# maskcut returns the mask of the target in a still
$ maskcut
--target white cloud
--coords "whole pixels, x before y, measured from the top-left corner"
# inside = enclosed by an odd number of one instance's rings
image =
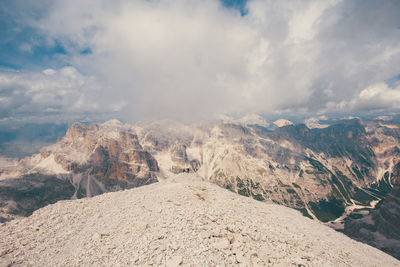
[[[43,69],[43,74],[48,75],[54,75],[57,71],[53,69],[45,69],[44,71]]]
[[[361,91],[355,98],[348,102],[345,101],[341,103],[341,105],[351,110],[361,111],[365,111],[370,113],[377,112],[400,112],[400,86],[395,88],[391,88],[385,83],[378,83],[370,86]]]
[[[73,67],[65,67],[58,70],[47,69],[42,72],[30,72],[26,71],[18,72],[6,72],[0,73],[0,118],[13,117],[17,118],[22,117],[39,118],[44,116],[62,114],[61,118],[66,119],[72,115],[82,113],[112,111],[106,107],[114,102],[111,98],[103,107],[99,108],[100,101],[95,96],[99,86],[94,78],[85,76],[80,73]]]
[[[32,102],[41,101],[45,98],[62,100],[63,109],[112,110],[118,112],[127,119],[135,120],[144,116],[153,117],[173,116],[183,118],[207,118],[219,113],[271,113],[292,112],[319,113],[330,111],[341,111],[365,110],[377,104],[367,95],[374,93],[381,103],[389,103],[390,108],[397,109],[397,89],[366,89],[370,84],[379,84],[383,88],[384,81],[400,73],[400,22],[398,18],[400,3],[396,1],[382,1],[299,0],[287,1],[259,0],[249,1],[247,5],[248,14],[242,17],[238,10],[224,8],[218,0],[146,1],[142,0],[94,1],[77,0],[63,1],[59,0],[46,7],[45,15],[38,19],[29,18],[30,25],[38,29],[49,41],[61,43],[70,54],[69,62],[74,68],[45,72],[45,86],[38,81],[28,86]],[[65,84],[55,93],[44,90],[42,86],[55,88],[58,82]],[[79,53],[88,48],[92,53]],[[50,78],[56,75],[60,80]]]

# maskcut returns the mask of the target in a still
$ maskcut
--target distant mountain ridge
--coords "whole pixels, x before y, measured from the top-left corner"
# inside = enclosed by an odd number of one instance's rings
[[[300,210],[304,215],[325,222],[331,221],[336,229],[345,229],[343,213],[349,214],[356,208],[372,208],[374,204],[389,194],[398,182],[400,163],[400,124],[377,120],[365,121],[358,119],[342,120],[323,128],[309,128],[304,124],[292,125],[284,120],[280,127],[266,123],[256,124],[261,118],[249,116],[244,120],[228,120],[199,124],[187,125],[171,121],[161,121],[140,125],[127,125],[115,120],[93,125],[74,124],[56,144],[43,148],[39,154],[14,162],[4,163],[0,171],[0,189],[7,193],[0,196],[2,220],[8,220],[17,216],[26,215],[38,208],[61,199],[78,198],[150,184],[182,172],[192,172],[229,190],[263,201],[270,201]],[[34,194],[50,181],[57,182],[57,188],[64,186],[69,188],[55,198],[52,194]],[[32,187],[19,190],[22,179],[30,179]],[[48,182],[39,182],[45,175]]]

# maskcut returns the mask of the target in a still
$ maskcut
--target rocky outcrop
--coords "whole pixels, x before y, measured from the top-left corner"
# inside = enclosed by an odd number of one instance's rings
[[[112,124],[108,123],[101,125],[92,125],[88,126],[81,124],[75,124],[70,127],[65,137],[53,146],[43,150],[43,153],[49,153],[55,155],[56,162],[72,173],[83,173],[92,176],[93,180],[101,183],[107,191],[113,191],[124,188],[129,188],[148,184],[157,181],[156,174],[159,169],[156,161],[149,152],[143,150],[136,134],[131,130],[121,124]],[[78,158],[73,157],[78,154]]]
[[[10,161],[10,166],[3,166],[1,171],[0,192],[4,192],[0,198],[0,204],[1,208],[0,215],[6,220],[20,216],[29,215],[32,211],[50,203],[63,199],[89,197],[111,191],[115,191],[149,184],[157,181],[157,174],[159,170],[158,163],[151,154],[143,149],[134,130],[114,121],[101,124],[86,125],[78,123],[72,125],[68,130],[65,136],[55,144],[44,148],[41,153],[24,159],[17,163]]]

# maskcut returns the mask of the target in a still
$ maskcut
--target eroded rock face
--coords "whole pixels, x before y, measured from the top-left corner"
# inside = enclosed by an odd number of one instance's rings
[[[147,151],[139,150],[132,150],[121,153],[121,149],[116,142],[112,142],[110,147],[97,146],[87,165],[90,173],[99,181],[107,187],[111,187],[116,183],[124,187],[134,187],[151,183],[156,181],[156,174],[159,170],[158,165],[154,158]]]
[[[147,184],[157,181],[156,174],[159,171],[157,163],[150,153],[144,151],[134,131],[121,125],[107,124],[87,126],[80,124],[75,124],[70,127],[65,137],[53,147],[49,147],[50,153],[55,154],[55,159],[57,163],[73,173],[84,173],[92,177],[94,181],[99,182],[104,186],[107,191],[114,191],[123,188],[129,188]],[[79,154],[78,158],[74,158],[74,154]]]
[[[21,160],[16,166],[3,168],[2,172],[3,178],[11,178],[1,181],[0,190],[17,193],[13,194],[7,194],[7,199],[3,196],[0,205],[10,206],[8,202],[15,202],[15,209],[4,208],[1,213],[3,217],[11,219],[20,215],[27,215],[34,210],[46,204],[62,199],[89,197],[106,192],[130,188],[149,184],[157,181],[157,174],[159,170],[158,163],[151,154],[143,149],[134,130],[119,123],[112,123],[86,125],[78,123],[71,126],[64,137],[55,144],[42,149],[41,153],[32,157]],[[33,184],[23,197],[27,200],[22,200],[20,190],[21,182],[26,180]],[[57,195],[46,194],[37,197],[35,192],[42,190],[48,191],[50,187],[55,187],[54,192],[63,192]],[[31,208],[24,208],[24,203],[29,200],[29,195],[32,199]],[[24,178],[13,179],[12,175]]]

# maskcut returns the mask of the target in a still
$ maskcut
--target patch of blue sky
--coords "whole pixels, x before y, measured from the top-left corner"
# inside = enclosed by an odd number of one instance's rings
[[[386,83],[388,84],[388,86],[393,88],[399,86],[400,84],[400,74],[399,74],[397,75],[396,75],[387,80],[386,79]]]
[[[19,69],[24,69],[33,70],[51,67],[52,68],[58,68],[66,64],[64,58],[67,54],[67,52],[60,44],[56,43],[52,45],[37,44],[33,45],[26,42],[20,44],[17,39],[15,42],[5,43],[0,43],[0,67],[6,68]]]
[[[33,28],[26,26],[19,25],[16,20],[8,19],[1,14],[0,15],[0,36],[3,36],[0,39],[0,67],[16,69],[33,69],[40,68],[44,66],[51,67],[57,67],[60,63],[60,56],[66,55],[67,52],[62,45],[56,42],[49,43]]]
[[[82,49],[79,53],[82,55],[87,55],[92,54],[92,50],[89,48],[84,48],[86,49]]]
[[[224,6],[225,6],[229,8],[234,8],[240,10],[241,15],[243,16],[247,14],[246,5],[247,0],[220,0]]]
[[[64,64],[62,59],[67,53],[63,46],[56,42],[50,43],[40,34],[33,28],[28,26],[24,20],[28,14],[33,17],[40,17],[40,9],[34,5],[23,1],[17,1],[3,0],[0,6],[0,68],[5,69],[16,69],[14,70],[25,69],[32,70],[41,69],[44,67],[58,67]]]

